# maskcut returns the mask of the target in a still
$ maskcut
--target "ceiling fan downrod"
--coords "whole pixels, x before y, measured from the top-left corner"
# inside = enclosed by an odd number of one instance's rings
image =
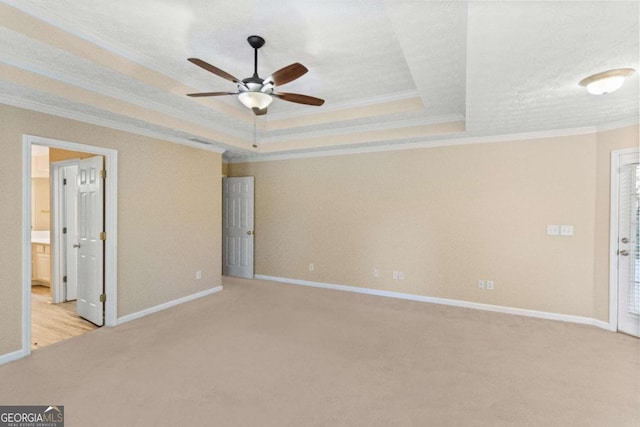
[[[257,69],[258,63],[258,49],[262,47],[265,43],[264,38],[256,35],[252,35],[247,38],[248,43],[254,48],[254,69],[253,78],[259,78]]]

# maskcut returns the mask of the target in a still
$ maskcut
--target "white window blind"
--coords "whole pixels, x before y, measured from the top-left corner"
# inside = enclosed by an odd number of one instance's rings
[[[632,164],[624,166],[621,174],[620,189],[620,194],[622,198],[620,217],[621,224],[620,230],[629,230],[629,271],[629,285],[628,313],[636,315],[640,315],[640,212],[640,165],[636,164]]]

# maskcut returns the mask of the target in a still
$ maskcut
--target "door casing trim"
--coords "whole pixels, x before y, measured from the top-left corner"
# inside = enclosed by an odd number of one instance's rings
[[[22,139],[23,158],[22,193],[23,198],[22,209],[22,342],[22,357],[28,356],[31,352],[31,208],[31,156],[32,145],[36,145],[82,152],[105,156],[105,167],[108,172],[105,181],[105,231],[107,235],[105,242],[105,249],[104,282],[106,298],[105,307],[105,326],[117,326],[117,198],[118,154],[117,150],[25,134]]]

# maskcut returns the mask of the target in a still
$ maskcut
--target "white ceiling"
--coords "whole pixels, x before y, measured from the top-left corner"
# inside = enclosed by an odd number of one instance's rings
[[[638,72],[634,73],[620,91],[604,96],[590,96],[577,82],[590,74],[620,67],[639,68],[639,1],[507,1],[330,0],[245,0],[223,1],[199,0],[0,0],[0,102],[196,146],[223,151],[228,160],[258,158],[280,154],[356,148],[389,148],[397,144],[584,128],[638,119],[639,111]],[[236,91],[233,84],[186,61],[196,56],[242,79],[253,73],[253,51],[245,39],[252,34],[262,35],[267,42],[259,52],[259,74],[263,77],[293,62],[302,62],[310,72],[277,90],[320,97],[327,101],[321,108],[274,100],[266,116],[256,117],[234,97],[190,98],[184,94],[201,91]]]

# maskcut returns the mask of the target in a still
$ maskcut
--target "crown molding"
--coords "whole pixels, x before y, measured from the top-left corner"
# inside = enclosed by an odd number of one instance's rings
[[[0,54],[0,62],[41,76],[55,80],[96,93],[110,98],[114,98],[143,108],[149,110],[154,111],[205,127],[211,127],[211,122],[201,119],[194,120],[192,116],[185,113],[181,110],[169,107],[163,104],[145,99],[114,87],[109,87],[101,84],[97,84],[87,79],[81,77],[62,74],[49,69],[44,69],[33,63],[28,63],[21,61],[10,55]],[[249,138],[249,131],[246,125],[241,129],[228,126],[228,121],[219,125],[225,127],[225,132],[232,136],[242,139]]]
[[[258,135],[260,144],[263,145],[297,140],[301,139],[329,137],[349,134],[398,129],[439,124],[458,122],[464,121],[464,116],[459,114],[451,114],[453,115],[427,117],[415,119],[402,119],[393,121],[377,122],[363,125],[347,126],[332,129],[328,129],[316,131],[303,131],[292,133],[288,133],[283,136],[268,136],[268,131],[266,134]]]
[[[638,118],[615,122],[609,125],[592,126],[545,131],[481,136],[453,137],[449,139],[438,139],[423,141],[389,141],[383,145],[371,145],[329,150],[267,154],[247,155],[237,156],[227,155],[225,161],[229,163],[242,163],[263,162],[307,158],[328,157],[346,155],[407,150],[438,147],[475,144],[542,139],[593,134],[600,132],[634,125],[638,123]]]
[[[200,83],[192,79],[188,79],[183,75],[179,75],[171,70],[161,66],[152,60],[147,56],[131,50],[127,47],[114,41],[99,37],[92,32],[91,29],[79,23],[70,23],[62,16],[46,9],[32,4],[25,4],[18,0],[2,0],[12,7],[30,15],[36,19],[58,28],[78,38],[89,42],[114,54],[136,63],[152,69],[172,78],[177,81],[191,86],[198,87]]]
[[[82,113],[33,101],[29,101],[19,98],[0,94],[0,103],[38,112],[52,115],[81,122],[130,133],[165,141],[223,154],[227,149],[214,145],[207,145],[181,138],[171,137],[146,129],[141,129],[137,127],[120,123],[110,120],[97,117]]]
[[[198,87],[202,87],[202,82],[193,79],[185,78],[185,74],[172,70],[157,63],[145,55],[130,50],[126,47],[110,40],[94,35],[89,28],[78,23],[71,24],[63,17],[37,6],[24,4],[15,0],[3,0],[8,6],[28,15],[30,19],[42,22],[47,25],[52,26],[83,42],[87,43],[146,69],[151,72],[171,80],[176,84],[185,87],[185,93],[199,91]],[[239,105],[234,105],[230,103],[225,103],[222,109],[210,104],[206,103],[201,105],[227,117],[238,120],[248,126],[253,123],[253,119],[244,112],[245,108]],[[166,88],[150,85],[162,91],[166,91]],[[140,79],[139,83],[148,84],[150,83]],[[130,77],[121,70],[114,70]],[[73,53],[69,52],[72,56],[77,56]],[[58,47],[62,50],[66,49]]]

